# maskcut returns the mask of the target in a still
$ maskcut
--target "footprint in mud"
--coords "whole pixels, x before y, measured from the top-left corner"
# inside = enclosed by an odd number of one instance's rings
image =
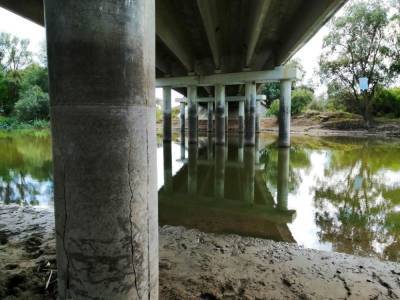
[[[10,234],[8,232],[4,231],[0,231],[0,245],[4,245],[8,243],[8,238]]]
[[[33,258],[38,258],[41,254],[42,256],[43,251],[40,249],[42,244],[42,240],[43,238],[41,234],[32,234],[25,242],[25,249],[30,257]]]

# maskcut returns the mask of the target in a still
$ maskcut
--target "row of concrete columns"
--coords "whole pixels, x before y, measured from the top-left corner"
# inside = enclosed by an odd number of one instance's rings
[[[256,171],[260,164],[259,157],[259,149],[257,145],[257,138],[255,147],[244,147],[244,143],[243,138],[239,138],[238,149],[238,157],[237,162],[243,164],[243,196],[245,201],[252,204],[254,201]],[[209,138],[207,153],[207,159],[214,162],[215,173],[214,174],[214,195],[217,199],[221,199],[225,198],[225,175],[226,165],[228,158],[227,145],[214,145],[212,138]],[[289,172],[290,152],[289,148],[281,148],[278,150],[277,189],[277,204],[279,209],[283,210],[287,210]],[[197,195],[199,183],[198,172],[198,158],[199,160],[198,147],[196,144],[188,144],[188,161],[187,159],[188,175],[187,180],[188,194]],[[173,193],[172,181],[172,159],[171,142],[163,142],[164,168],[164,192],[169,193]],[[181,143],[181,161],[186,161],[186,150],[185,137]]]
[[[260,104],[257,100],[257,92],[255,83],[247,83],[245,86],[245,101],[239,101],[238,118],[238,131],[240,134],[244,133],[245,146],[255,146],[255,135],[260,132],[260,118],[259,114]],[[225,85],[215,85],[215,113],[213,110],[213,103],[208,102],[207,113],[208,111],[207,131],[211,132],[215,131],[216,143],[219,145],[224,145],[226,132],[228,131],[228,114],[229,108],[228,103],[225,98]],[[290,147],[290,116],[291,94],[291,80],[283,80],[281,83],[281,96],[279,116],[279,147]],[[198,135],[198,116],[197,87],[191,86],[187,88],[188,110],[189,143],[197,143]],[[164,141],[171,141],[171,87],[164,87]],[[185,104],[181,102],[180,113],[180,126],[181,132],[185,132]],[[214,129],[213,117],[215,114],[215,127]]]

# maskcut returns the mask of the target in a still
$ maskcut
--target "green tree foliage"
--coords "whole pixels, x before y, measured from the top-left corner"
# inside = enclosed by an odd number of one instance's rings
[[[29,89],[23,92],[21,98],[15,105],[15,111],[17,119],[21,121],[27,121],[43,119],[49,119],[49,98],[48,94],[43,92],[38,86],[34,86]]]
[[[309,104],[315,100],[314,93],[308,89],[304,88],[301,88],[297,89],[292,92],[291,109],[291,114],[293,115],[297,115],[301,113],[306,109]],[[279,99],[275,99],[270,106],[269,110],[267,111],[267,115],[272,116],[278,116],[279,112]]]
[[[379,87],[389,84],[393,79],[396,71],[393,66],[396,59],[395,46],[395,39],[391,36],[394,34],[388,14],[389,10],[382,1],[373,0],[375,1],[356,1],[345,10],[344,15],[334,19],[330,27],[330,33],[324,38],[324,51],[320,59],[320,66],[321,76],[323,80],[334,85],[343,88],[347,98],[352,100],[359,108],[359,109],[368,125],[371,121],[371,114],[372,102],[376,92]],[[367,77],[369,81],[369,88],[367,92],[361,93],[358,87],[360,77]]]
[[[19,97],[19,93],[20,85],[19,80],[12,76],[10,76],[4,72],[0,71],[0,114],[9,115],[13,112],[14,106],[17,101]]]
[[[37,64],[31,64],[22,71],[21,72],[21,89],[26,90],[33,86],[37,86],[40,87],[43,92],[48,93],[49,89],[48,82],[48,72],[46,68],[42,67]]]
[[[28,49],[29,44],[29,40],[24,39],[20,40],[20,39],[7,33],[0,33],[0,62],[4,69],[9,72],[13,73],[17,72],[24,67],[28,66],[32,61],[32,53]]]
[[[400,88],[393,88],[391,89],[382,89],[378,91],[375,97],[373,105],[373,110],[375,114],[383,116],[384,115],[392,117],[399,118],[400,116]]]

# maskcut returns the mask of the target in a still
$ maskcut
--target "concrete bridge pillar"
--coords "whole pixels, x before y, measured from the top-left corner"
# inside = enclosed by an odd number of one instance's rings
[[[226,150],[226,146],[216,144],[215,149],[215,186],[214,191],[215,197],[219,199],[223,199],[224,198],[225,190],[225,172]]]
[[[227,133],[229,130],[229,103],[230,102],[226,101],[225,108],[225,132]]]
[[[244,139],[243,135],[239,135],[238,138],[238,162],[243,163],[244,159]]]
[[[208,117],[207,130],[209,133],[213,132],[213,104],[212,102],[208,102]]]
[[[281,93],[279,111],[279,138],[278,143],[279,147],[290,147],[290,130],[291,108],[291,88],[292,82],[289,80],[282,80],[280,86]]]
[[[255,129],[256,133],[260,133],[260,101],[256,101],[255,114]]]
[[[256,84],[254,83],[247,83],[245,87],[245,92],[246,96],[245,103],[245,145],[248,146],[254,146],[255,144],[255,124],[256,118],[255,120],[256,98]]]
[[[164,87],[163,90],[163,140],[166,141],[171,141],[171,125],[172,127],[171,120],[171,87]]]
[[[185,104],[186,103],[182,102],[180,104],[180,127],[181,137],[183,134],[183,138],[185,138]]]
[[[289,174],[290,152],[290,148],[280,148],[278,154],[278,177],[277,190],[278,208],[282,210],[287,210],[288,200],[288,188]]]
[[[214,145],[213,138],[211,134],[208,134],[208,138],[207,153],[207,158],[208,160],[212,160],[214,156],[213,153],[214,148],[213,150]]]
[[[58,299],[67,299],[158,299],[158,238],[155,107],[155,0],[123,1],[119,0],[80,1],[45,0],[52,128],[54,171],[54,192],[57,259]]]
[[[239,101],[238,119],[238,131],[239,133],[243,133],[244,132],[245,124],[245,102],[243,101]]]
[[[216,126],[216,144],[220,145],[224,145],[225,143],[225,121],[226,123],[225,116],[225,86],[221,85],[216,85],[215,88],[215,104],[216,110],[215,114]]]
[[[185,139],[185,135],[181,135],[180,144],[180,157],[182,161],[185,160],[186,156],[186,148]]]
[[[192,195],[196,195],[197,191],[198,183],[198,167],[197,163],[198,159],[198,148],[197,144],[189,144],[188,163],[188,193]]]
[[[172,160],[172,146],[170,141],[164,141],[163,146],[163,154],[164,174],[164,191],[168,193],[172,193],[173,189]]]
[[[191,86],[187,88],[188,103],[188,107],[189,135],[189,143],[192,144],[197,144],[198,140],[198,113],[197,92],[197,87],[195,86]]]

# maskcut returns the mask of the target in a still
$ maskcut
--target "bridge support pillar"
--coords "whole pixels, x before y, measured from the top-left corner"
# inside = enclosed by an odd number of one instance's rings
[[[224,145],[218,145],[218,143],[215,147],[215,186],[214,191],[215,197],[219,199],[223,199],[224,198],[225,190],[225,166],[226,154],[226,150]]]
[[[238,132],[242,134],[244,132],[245,124],[245,102],[243,101],[239,101],[238,119]]]
[[[215,88],[215,101],[216,111],[215,115],[216,125],[216,144],[219,145],[224,145],[225,143],[225,121],[226,123],[225,116],[225,86],[221,85],[216,85]]]
[[[246,98],[245,109],[245,145],[248,146],[254,146],[255,144],[255,122],[256,94],[256,85],[253,83],[247,83],[245,87]]]
[[[188,111],[189,117],[188,115],[189,127],[189,143],[192,144],[197,144],[198,140],[198,113],[197,92],[197,87],[195,86],[191,86],[187,88],[188,104]]]
[[[163,140],[169,142],[167,141],[171,141],[171,128],[172,124],[171,123],[171,87],[164,87],[163,90]]]
[[[291,88],[292,82],[289,80],[282,80],[280,85],[281,93],[279,111],[279,138],[278,143],[279,147],[290,147],[290,129],[291,107]]]
[[[188,163],[188,193],[192,195],[196,195],[197,191],[198,183],[198,170],[197,166],[198,154],[198,148],[197,144],[189,144]]]
[[[172,146],[170,141],[164,141],[163,144],[163,155],[164,175],[164,191],[168,193],[172,193],[173,189],[173,185],[172,187],[173,182],[172,163]]]
[[[185,103],[181,102],[180,105],[180,128],[181,138],[183,135],[183,140],[185,137]]]
[[[258,101],[256,101],[255,114],[255,129],[256,133],[260,133],[261,129],[260,131],[260,102]]]
[[[89,296],[94,299],[158,299],[158,238],[155,106],[155,0],[120,1],[101,0],[104,11],[99,10],[100,4],[95,1],[65,1],[45,0],[51,110],[54,169],[54,189],[58,290],[58,299],[81,299]],[[112,19],[108,12],[114,13]]]
[[[226,101],[225,108],[225,132],[227,133],[229,130],[229,103],[230,102]]]
[[[208,102],[208,117],[207,130],[209,133],[213,132],[213,104],[212,102]]]
[[[278,154],[278,181],[277,188],[278,208],[282,210],[287,210],[288,194],[289,167],[290,155],[290,148],[280,148]]]
[[[243,163],[244,159],[244,139],[243,135],[239,135],[238,138],[238,161],[239,163]]]

